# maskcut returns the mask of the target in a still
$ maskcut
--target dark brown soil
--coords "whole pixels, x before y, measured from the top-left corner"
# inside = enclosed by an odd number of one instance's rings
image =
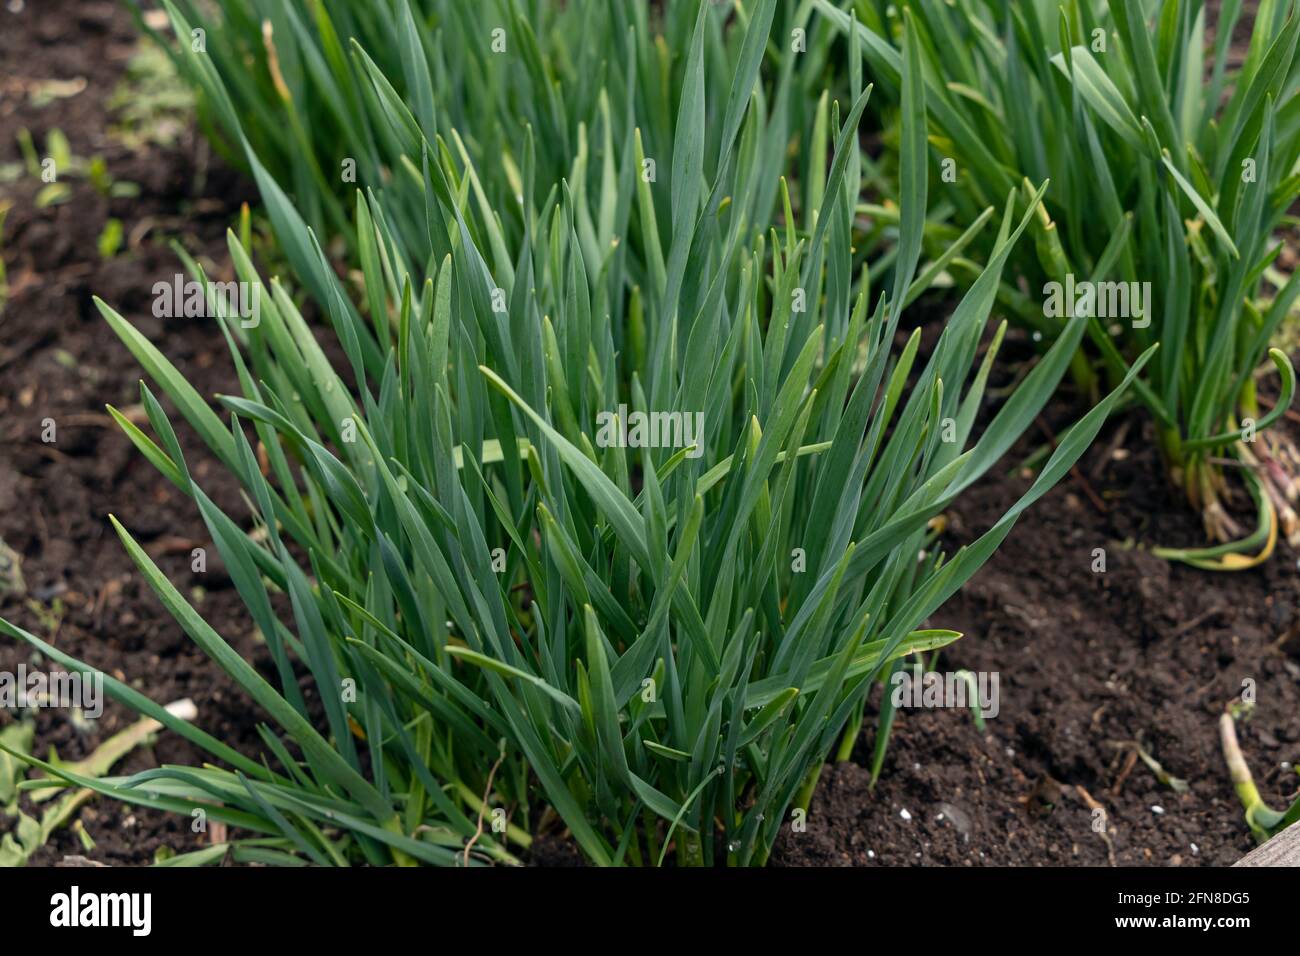
[[[224,235],[242,201],[255,199],[255,189],[212,160],[198,135],[185,131],[174,146],[131,149],[109,133],[111,98],[139,41],[122,3],[40,0],[15,13],[0,8],[0,165],[21,160],[16,133],[25,126],[42,152],[50,128],[63,130],[76,157],[102,156],[112,177],[140,185],[139,197],[107,199],[84,178],[59,177],[73,188],[70,202],[38,210],[33,201],[44,184],[27,176],[0,187],[0,203],[11,202],[0,250],[7,268],[10,298],[0,317],[0,539],[19,555],[27,594],[0,593],[0,615],[133,685],[160,702],[192,697],[203,728],[236,746],[256,745],[255,714],[244,697],[184,635],[137,575],[105,516],[113,511],[228,641],[252,655],[251,626],[192,505],[142,458],[103,410],[106,402],[124,410],[139,404],[140,368],[91,304],[92,292],[106,300],[142,329],[204,395],[237,386],[225,344],[215,324],[203,319],[154,319],[151,286],[184,270],[167,243],[177,239],[224,277],[230,270]],[[190,833],[187,820],[96,799],[80,815],[96,846],[90,857],[109,863],[145,863],[164,844],[178,850],[198,848],[208,837]],[[61,710],[39,712],[34,754],[79,760],[137,718],[110,701],[102,719],[79,731]],[[118,770],[131,773],[165,762],[197,762],[203,754],[170,733],[125,758]],[[182,427],[182,440],[199,480],[232,514],[243,515],[234,484],[199,453],[201,445]],[[37,106],[30,93],[43,80],[86,80],[81,93]],[[50,668],[11,641],[0,637],[0,670]],[[117,256],[101,260],[95,243],[110,216],[122,220],[125,238]],[[66,828],[30,861],[47,864],[84,849]],[[190,572],[192,547],[208,547],[208,573]],[[55,420],[56,442],[42,443],[42,420]],[[0,833],[12,824],[0,814]]]
[[[1231,865],[1253,846],[1223,763],[1216,724],[1226,702],[1241,695],[1245,679],[1253,680],[1258,703],[1253,718],[1239,727],[1242,745],[1265,800],[1279,809],[1295,798],[1300,780],[1290,768],[1300,764],[1300,609],[1296,553],[1281,541],[1272,560],[1256,570],[1215,574],[1164,561],[1144,550],[1154,545],[1199,545],[1200,523],[1163,479],[1159,455],[1140,412],[1114,420],[1080,464],[1080,477],[1065,480],[1032,508],[981,572],[934,616],[930,624],[959,630],[966,636],[943,651],[935,670],[1000,673],[1000,712],[980,734],[966,709],[900,710],[879,783],[870,789],[874,708],[850,762],[826,768],[803,834],[783,833],[773,860],[786,865],[926,864],[959,865]],[[1025,473],[999,481],[999,469],[953,508],[945,541],[949,549],[969,543],[996,520],[1031,484]],[[1182,794],[1159,782],[1132,748],[1135,742],[1190,789]],[[1054,429],[1062,429],[1078,412],[1062,401],[1050,409]],[[998,468],[1013,468],[1033,447],[1024,441]],[[1095,808],[1105,811],[1106,836],[1093,830]],[[1105,549],[1105,573],[1092,571],[1096,548]],[[1127,441],[1112,448],[1118,429],[1126,427]]]
[[[981,735],[963,710],[917,710],[900,713],[878,787],[867,786],[873,731],[869,722],[850,762],[826,769],[803,834],[783,834],[772,861],[779,865],[1187,865],[1231,863],[1252,846],[1218,752],[1216,719],[1247,677],[1256,682],[1258,712],[1242,729],[1242,743],[1266,799],[1280,807],[1297,785],[1282,763],[1300,761],[1300,615],[1295,554],[1283,544],[1266,568],[1216,576],[1154,559],[1141,546],[1199,542],[1198,521],[1162,482],[1157,455],[1136,413],[1118,454],[1108,447],[1116,421],[1080,466],[1103,511],[1078,479],[1065,481],[1025,517],[986,568],[933,619],[967,634],[942,654],[937,668],[1000,672],[1001,712]],[[0,165],[20,159],[15,132],[26,126],[41,145],[49,128],[62,128],[77,156],[103,155],[113,176],[141,184],[139,198],[109,200],[76,179],[71,203],[36,210],[39,180],[0,185],[0,202],[12,202],[0,251],[8,269],[11,299],[0,318],[0,538],[21,556],[27,594],[0,596],[0,614],[134,685],[157,701],[194,698],[202,727],[237,747],[255,750],[257,714],[238,690],[193,646],[142,583],[105,519],[113,510],[181,588],[195,593],[206,618],[242,652],[259,658],[247,617],[210,548],[207,574],[191,574],[188,553],[207,537],[194,508],[146,464],[103,412],[103,404],[136,405],[139,368],[96,313],[89,296],[97,293],[138,324],[205,395],[233,387],[233,373],[218,330],[205,320],[157,320],[150,315],[151,286],[181,269],[166,243],[174,237],[210,260],[214,276],[229,272],[223,234],[251,187],[213,161],[192,132],[172,147],[134,151],[108,135],[107,102],[137,44],[128,18],[113,1],[29,0],[20,13],[0,12]],[[112,864],[146,864],[158,848],[195,849],[209,837],[191,833],[186,820],[96,799],[79,816],[97,845],[86,856]],[[135,718],[111,703],[102,719],[83,732],[56,711],[39,714],[35,752],[78,760]],[[973,540],[1029,485],[1018,475],[974,489],[950,515],[949,547]],[[203,760],[203,754],[169,733],[122,761],[121,772]],[[181,430],[193,471],[222,505],[242,515],[233,484],[199,456],[199,444]],[[31,81],[86,77],[85,90],[38,108],[27,94]],[[129,242],[111,261],[100,260],[94,242],[109,217],[122,219]],[[1125,748],[1136,740],[1190,791],[1175,794]],[[44,865],[85,850],[66,828],[30,861]],[[539,840],[534,863],[573,864],[572,845],[550,836]],[[0,639],[0,670],[39,664],[22,648]],[[1057,430],[1077,414],[1066,399],[1047,416]],[[1106,838],[1093,832],[1093,805],[1107,813]],[[39,440],[44,418],[57,422],[57,443]],[[1096,547],[1106,549],[1107,572],[1091,571]],[[1032,449],[1029,442],[998,467],[1009,470]]]

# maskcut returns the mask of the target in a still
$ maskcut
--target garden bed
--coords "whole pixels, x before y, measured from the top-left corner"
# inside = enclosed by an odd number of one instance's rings
[[[1115,417],[1077,471],[1030,510],[986,567],[931,622],[967,635],[941,655],[939,668],[1000,672],[1001,713],[980,733],[965,710],[906,711],[898,716],[879,786],[868,788],[875,704],[851,761],[824,770],[803,834],[783,833],[772,861],[781,865],[1191,865],[1232,863],[1253,846],[1218,750],[1217,717],[1247,677],[1255,682],[1258,709],[1241,730],[1243,747],[1266,801],[1284,804],[1296,779],[1280,767],[1300,760],[1300,617],[1297,555],[1281,542],[1272,561],[1255,570],[1218,576],[1155,559],[1141,546],[1199,543],[1199,521],[1165,483],[1140,411]],[[184,591],[202,587],[200,609],[238,650],[266,663],[238,596],[214,558],[206,575],[191,575],[188,554],[207,537],[195,508],[135,451],[102,409],[138,404],[139,368],[91,305],[91,292],[115,303],[205,395],[235,388],[226,346],[212,321],[151,318],[151,286],[183,269],[166,242],[176,238],[223,276],[229,272],[224,232],[255,189],[210,157],[197,131],[186,129],[174,145],[127,146],[107,130],[108,104],[139,41],[119,4],[49,0],[16,13],[0,12],[0,54],[10,84],[85,76],[84,91],[37,106],[29,89],[6,89],[0,104],[0,164],[21,161],[16,132],[26,127],[40,144],[50,128],[62,128],[77,156],[103,155],[112,176],[141,185],[139,197],[109,200],[78,178],[70,202],[37,210],[38,184],[25,179],[0,187],[12,202],[1,247],[11,292],[0,325],[0,538],[20,556],[27,594],[0,596],[0,614],[163,702],[192,697],[204,728],[240,750],[256,752],[259,714],[158,605],[110,530],[105,515],[113,511]],[[73,832],[61,829],[30,862],[47,865],[73,853],[111,864],[148,863],[159,848],[196,849],[207,836],[191,833],[185,819],[99,800],[79,814],[96,847],[87,853]],[[77,760],[136,718],[111,702],[103,719],[80,731],[60,713],[42,712],[33,753]],[[949,512],[948,544],[966,544],[989,526],[1029,485],[1024,474],[984,481]],[[166,732],[118,766],[128,773],[165,762],[200,763],[203,753]],[[191,466],[222,507],[243,515],[231,477],[196,457]],[[111,216],[124,222],[122,250],[102,260],[95,241]],[[550,834],[534,852],[535,862],[569,862],[562,834]],[[1189,788],[1177,794],[1136,757],[1135,742]],[[1054,430],[1079,416],[1067,396],[1052,405],[1045,422]],[[1011,472],[1045,435],[1015,448],[993,475]],[[0,670],[29,659],[24,648],[0,641]],[[57,443],[40,442],[41,420],[57,422]],[[1106,549],[1106,572],[1093,572],[1094,548]],[[1104,837],[1092,828],[1098,806],[1109,820]]]
[[[1300,759],[1300,613],[1297,555],[1282,541],[1273,559],[1257,570],[1215,575],[1161,560],[1127,545],[1184,544],[1197,540],[1198,521],[1163,482],[1154,445],[1137,415],[1118,418],[1078,466],[1084,480],[1066,480],[1029,511],[983,570],[932,619],[966,636],[942,652],[939,670],[999,671],[1002,710],[981,735],[965,710],[916,710],[899,713],[879,785],[868,790],[872,735],[866,730],[850,763],[824,774],[803,835],[785,834],[775,859],[790,864],[1230,865],[1253,847],[1222,760],[1217,723],[1226,702],[1241,695],[1243,678],[1254,680],[1258,709],[1241,729],[1242,745],[1266,800],[1282,806],[1294,791],[1294,775],[1281,768]],[[1024,476],[975,488],[951,513],[952,544],[967,543],[1006,508],[1028,483]],[[1166,771],[1189,784],[1184,794],[1160,783],[1129,745],[1137,741]],[[1092,830],[1096,805],[1106,811],[1108,840]],[[1094,548],[1106,549],[1106,573],[1093,572]],[[1028,449],[1020,448],[1001,467],[1010,469]],[[1060,422],[1071,420],[1068,408],[1056,406]],[[1122,445],[1111,447],[1121,428],[1127,436]]]
[[[256,190],[212,158],[197,130],[184,129],[174,145],[127,146],[108,129],[110,99],[125,79],[128,60],[143,47],[121,3],[50,2],[0,14],[0,53],[8,86],[0,103],[0,163],[21,162],[16,134],[23,127],[42,145],[50,128],[63,130],[76,157],[103,156],[111,176],[141,186],[138,198],[106,199],[84,179],[65,177],[73,192],[69,202],[37,210],[39,183],[26,178],[0,186],[0,196],[12,200],[0,249],[8,272],[9,300],[0,319],[0,537],[19,556],[27,594],[0,596],[0,613],[163,702],[192,697],[206,728],[237,745],[256,745],[255,715],[231,682],[180,631],[143,583],[106,520],[110,510],[136,531],[179,586],[189,589],[200,582],[189,570],[191,543],[206,537],[202,522],[187,500],[139,456],[103,408],[139,405],[140,368],[91,305],[92,292],[121,303],[202,392],[210,394],[236,385],[225,345],[213,323],[200,319],[159,320],[151,317],[152,285],[184,270],[167,243],[177,238],[193,253],[228,269],[225,235],[243,200],[256,200]],[[157,847],[196,848],[199,840],[179,818],[97,799],[80,812],[97,845],[91,856],[108,863],[149,863]],[[127,709],[108,701],[103,718],[81,732],[59,711],[40,711],[33,753],[77,761],[136,719]],[[214,566],[202,578],[205,613],[245,653],[254,650],[237,595]],[[134,751],[119,767],[131,773],[163,762],[196,760],[199,756],[187,742],[163,733],[149,750]],[[37,106],[26,83],[81,78],[87,82],[82,92]],[[84,849],[66,828],[29,862],[47,864]],[[103,260],[95,244],[110,216],[123,220],[123,249]],[[236,484],[214,467],[204,482],[230,508]],[[25,648],[0,640],[0,671],[30,660]],[[57,442],[40,442],[41,420],[55,419]]]

